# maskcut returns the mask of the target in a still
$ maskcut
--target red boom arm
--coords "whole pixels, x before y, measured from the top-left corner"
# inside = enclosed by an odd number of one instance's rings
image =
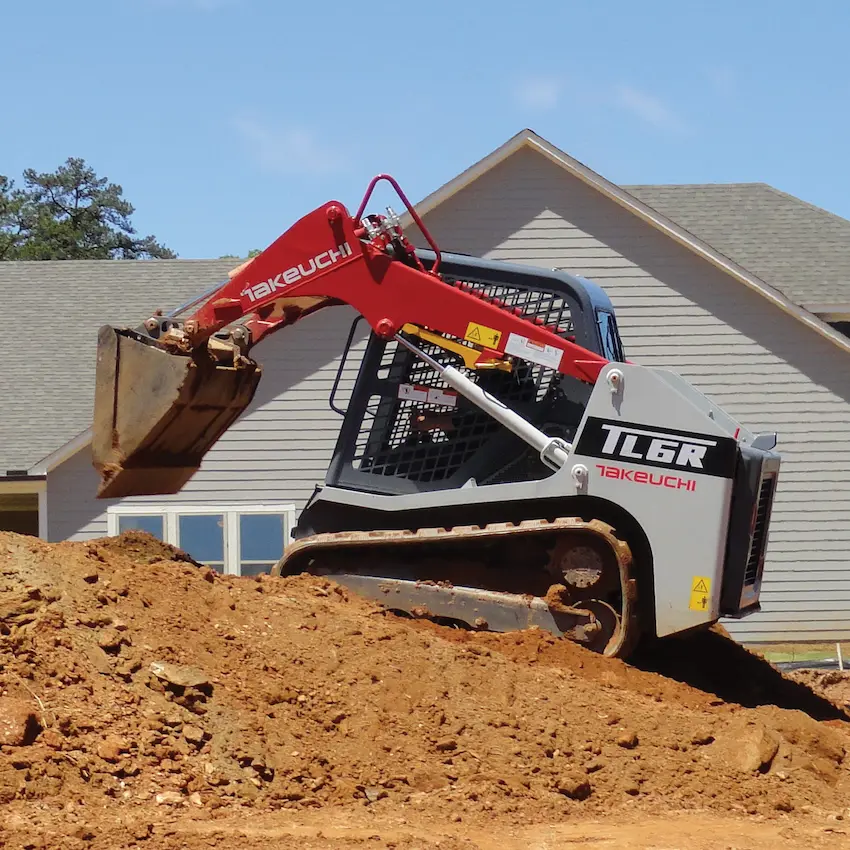
[[[594,382],[608,360],[563,338],[539,320],[522,318],[522,311],[477,293],[463,284],[448,284],[438,274],[440,254],[426,229],[393,179],[383,174],[373,180],[357,214],[352,217],[343,204],[332,200],[303,217],[227,282],[185,322],[184,330],[193,346],[245,315],[253,346],[263,337],[327,305],[348,304],[364,316],[379,337],[390,339],[408,323],[482,346],[484,358],[509,355],[540,363],[585,381]],[[423,233],[434,248],[438,259],[431,271],[426,271],[398,227],[388,227],[385,220],[372,219],[363,226],[359,217],[376,182],[385,178],[393,184]],[[404,247],[416,268],[388,254],[386,250],[389,243]]]

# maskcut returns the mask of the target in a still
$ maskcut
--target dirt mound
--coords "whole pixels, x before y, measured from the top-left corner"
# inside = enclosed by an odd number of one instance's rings
[[[850,711],[850,671],[810,669],[802,669],[789,672],[788,677],[803,687],[812,691]]]
[[[114,554],[139,564],[151,564],[161,561],[172,561],[188,563],[198,566],[203,566],[184,551],[147,533],[136,530],[129,530],[117,537],[107,537],[92,542],[88,547],[90,554],[105,563]]]
[[[365,807],[376,814],[436,811],[447,821],[524,823],[631,811],[711,810],[777,817],[792,811],[842,812],[850,796],[850,736],[840,708],[716,634],[692,645],[697,668],[725,658],[704,682],[682,674],[688,651],[685,641],[641,667],[602,657],[535,631],[511,635],[477,634],[394,618],[327,581],[300,576],[286,579],[225,577],[137,532],[116,539],[51,545],[23,536],[0,534],[0,802],[20,820],[4,846],[41,831],[48,847],[84,845],[117,829],[130,842],[147,840],[154,825],[176,810],[211,818],[245,805],[253,812],[283,809],[306,811],[332,806]],[[85,837],[93,818],[112,827]]]
[[[785,675],[761,656],[748,650],[734,641],[722,627],[716,626],[709,630],[695,634],[670,638],[652,643],[630,661],[638,667],[690,685],[715,695],[726,701],[749,707],[772,705],[784,708],[802,710],[817,720],[828,720],[836,717],[836,707],[824,691],[811,689],[805,682]]]

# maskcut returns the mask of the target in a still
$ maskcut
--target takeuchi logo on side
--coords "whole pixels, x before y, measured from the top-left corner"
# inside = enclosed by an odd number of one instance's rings
[[[269,295],[277,290],[282,289],[321,270],[329,267],[352,254],[351,246],[347,242],[337,246],[337,249],[330,249],[319,254],[312,258],[306,263],[300,263],[263,282],[250,286],[241,291],[240,295],[248,298],[252,303]]]
[[[631,470],[616,466],[601,464],[595,464],[602,477],[661,487],[689,492],[695,492],[697,481],[692,478],[684,478],[674,475],[660,474],[639,470]]]

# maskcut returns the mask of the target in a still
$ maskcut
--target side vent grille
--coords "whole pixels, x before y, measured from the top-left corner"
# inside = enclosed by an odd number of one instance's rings
[[[751,538],[750,548],[743,586],[749,587],[760,583],[763,573],[766,549],[768,538],[768,530],[775,490],[776,476],[772,474],[765,477],[762,481],[756,506]]]

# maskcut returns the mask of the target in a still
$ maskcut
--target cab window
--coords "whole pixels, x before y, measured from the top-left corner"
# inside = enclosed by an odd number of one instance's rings
[[[625,359],[615,317],[612,312],[599,310],[597,313],[597,323],[599,328],[602,347],[602,353],[609,361],[623,362]]]

